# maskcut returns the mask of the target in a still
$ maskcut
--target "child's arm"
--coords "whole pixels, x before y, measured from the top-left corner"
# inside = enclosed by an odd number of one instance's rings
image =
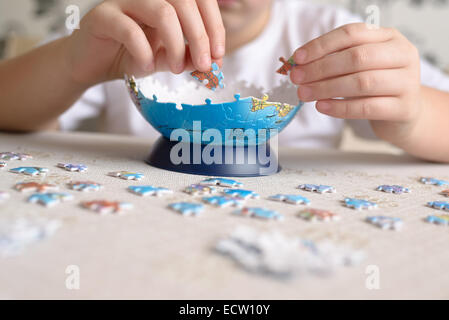
[[[109,0],[102,3],[87,14],[82,20],[80,26],[72,35],[39,48],[23,56],[0,63],[0,130],[22,131],[37,130],[54,126],[59,115],[72,105],[88,87],[105,81],[122,78],[124,74],[132,74],[138,76],[148,75],[156,71],[169,70],[175,73],[181,73],[186,69],[209,70],[212,59],[220,63],[225,51],[225,32],[217,2],[208,0]],[[185,40],[189,43],[186,47]]]
[[[420,59],[417,49],[402,35],[394,29],[380,28],[376,30],[363,23],[347,25],[332,31],[306,44],[295,52],[294,59],[299,66],[295,67],[291,74],[292,81],[299,85],[298,96],[302,101],[318,101],[316,107],[318,111],[334,117],[350,119],[370,119],[372,127],[377,136],[396,145],[411,154],[428,160],[449,162],[449,93],[422,86],[420,80]]]

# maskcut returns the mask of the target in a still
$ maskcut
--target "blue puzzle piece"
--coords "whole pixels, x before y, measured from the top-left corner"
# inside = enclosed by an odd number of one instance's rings
[[[214,205],[221,208],[230,206],[239,207],[243,206],[244,202],[242,199],[239,199],[231,197],[221,196],[214,196],[210,197],[203,197],[203,201],[209,204]]]
[[[72,182],[68,184],[69,188],[73,190],[85,192],[93,191],[97,191],[101,189],[102,187],[102,185],[101,184],[89,181],[83,182],[84,181],[80,181],[78,182]]]
[[[399,230],[403,227],[403,223],[402,219],[398,218],[381,216],[373,216],[371,217],[367,217],[366,220],[367,222],[372,224],[384,230],[390,229],[393,230]]]
[[[439,224],[448,226],[449,224],[449,215],[431,215],[426,218],[426,221],[430,223]]]
[[[146,196],[150,195],[157,196],[162,196],[166,194],[171,194],[174,192],[166,188],[162,188],[151,186],[131,186],[127,188],[129,189],[128,190],[135,194],[142,196]]]
[[[184,216],[198,216],[204,209],[204,205],[195,203],[184,202],[180,202],[178,203],[174,203],[169,205],[170,208],[180,213]]]
[[[144,175],[140,173],[137,173],[125,171],[119,171],[117,172],[111,172],[108,174],[109,176],[116,177],[120,178],[124,180],[140,180],[144,178]]]
[[[236,197],[242,199],[248,199],[250,198],[257,199],[260,197],[259,194],[255,193],[254,191],[239,189],[225,189],[227,190],[223,190],[223,193],[227,195],[232,197]]]
[[[344,201],[345,205],[350,208],[357,209],[355,210],[370,209],[377,208],[377,204],[376,203],[364,200],[351,198],[346,198]]]
[[[48,207],[53,206],[63,201],[73,200],[73,196],[67,193],[37,193],[32,195],[28,198],[28,202],[33,203],[38,203],[40,204]]]
[[[17,167],[19,168],[10,169],[9,171],[13,173],[22,174],[33,176],[40,175],[44,175],[49,172],[49,170],[45,168],[35,167]]]
[[[217,189],[211,186],[200,184],[192,184],[184,190],[187,193],[193,195],[206,195],[216,193]]]
[[[19,160],[23,161],[25,160],[32,159],[32,156],[27,154],[18,153],[12,152],[1,152],[0,155],[0,159],[3,160]]]
[[[256,218],[272,220],[283,220],[283,216],[277,212],[273,210],[268,210],[263,208],[253,207],[247,207],[233,212],[233,214],[243,216],[253,217]]]
[[[435,209],[442,210],[449,210],[449,202],[441,201],[437,201],[433,202],[429,202],[427,203],[429,207],[431,207]]]
[[[308,205],[310,204],[310,200],[307,198],[300,195],[292,195],[276,194],[278,195],[270,196],[269,198],[270,200],[284,202],[294,204],[301,204]]]
[[[88,168],[88,167],[82,164],[72,164],[58,163],[58,167],[67,170],[65,171],[76,172],[86,172]]]
[[[382,185],[376,188],[377,191],[382,191],[388,193],[393,193],[398,194],[409,193],[411,192],[409,188],[404,187],[397,185]]]
[[[449,181],[441,180],[433,178],[421,178],[421,180],[420,181],[425,184],[429,185],[444,186],[449,185]]]
[[[243,184],[234,180],[230,179],[218,178],[209,178],[204,180],[199,184],[210,186],[218,186],[231,188],[238,187],[243,187]]]
[[[312,192],[316,192],[321,194],[324,193],[335,193],[336,191],[335,187],[324,185],[307,184],[303,184],[298,187],[298,188],[306,191]]]

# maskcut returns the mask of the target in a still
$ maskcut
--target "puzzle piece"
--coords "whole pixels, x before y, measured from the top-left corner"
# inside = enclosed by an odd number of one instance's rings
[[[57,167],[64,169],[67,171],[74,172],[86,172],[88,168],[88,167],[82,164],[58,163]]]
[[[429,207],[431,207],[435,209],[442,210],[448,210],[449,212],[449,202],[440,201],[436,201],[434,202],[429,202],[427,203]]]
[[[403,222],[402,219],[398,218],[381,216],[373,216],[371,217],[367,217],[366,220],[367,222],[376,226],[382,229],[383,230],[389,230],[387,229],[393,230],[397,230],[397,231],[401,230],[403,226]]]
[[[161,188],[150,186],[132,186],[128,187],[128,190],[136,195],[145,196],[151,195],[159,197],[167,194],[171,194],[174,192],[173,191],[166,188]]]
[[[260,197],[259,194],[255,193],[254,191],[239,189],[225,189],[227,190],[223,190],[223,193],[229,196],[238,198],[243,199],[248,199],[252,198],[253,199],[257,199]]]
[[[344,202],[347,207],[357,210],[368,209],[372,209],[377,208],[377,204],[376,203],[364,200],[351,198],[345,198]]]
[[[185,192],[192,195],[208,195],[213,194],[217,192],[217,189],[211,186],[200,184],[192,184],[183,191]]]
[[[61,202],[68,201],[73,199],[73,196],[67,193],[37,193],[32,195],[28,198],[28,202],[33,203],[38,203],[44,206],[49,207],[53,206]]]
[[[49,170],[45,168],[35,167],[17,167],[19,168],[10,169],[9,171],[13,173],[28,175],[33,176],[40,175],[44,175],[48,173],[50,171]]]
[[[441,192],[441,194],[447,197],[449,197],[449,190],[445,190]]]
[[[98,191],[104,187],[100,184],[95,182],[87,181],[75,181],[77,182],[72,182],[68,183],[68,187],[73,190],[77,191],[86,192],[94,191]]]
[[[292,204],[297,204],[295,205],[301,204],[308,205],[310,204],[310,200],[300,195],[292,195],[276,194],[278,195],[270,196],[269,198],[270,200],[284,202]]]
[[[122,213],[125,210],[129,210],[133,208],[133,206],[131,203],[114,201],[98,200],[93,200],[95,201],[90,201],[82,202],[81,205],[85,208],[93,211],[102,215],[109,214],[117,213],[118,214]]]
[[[388,193],[393,193],[398,194],[409,193],[412,191],[408,188],[397,185],[382,185],[376,188],[377,191],[382,191]]]
[[[430,215],[432,216],[428,216],[426,219],[427,222],[437,224],[449,226],[449,215]]]
[[[302,211],[298,214],[299,217],[305,220],[313,222],[317,221],[317,220],[326,222],[331,221],[335,221],[340,220],[340,216],[327,210],[313,209],[309,208],[311,209],[306,209]]]
[[[184,202],[180,202],[178,203],[174,203],[169,205],[170,208],[180,213],[184,216],[198,216],[204,209],[204,205],[195,203]]]
[[[312,192],[316,192],[321,194],[326,193],[335,193],[336,191],[335,187],[324,185],[307,184],[303,184],[298,187],[298,188],[306,191]]]
[[[7,163],[5,162],[0,161],[0,169],[2,169],[6,167],[7,165]]]
[[[420,182],[425,183],[423,184],[429,185],[444,186],[449,185],[449,181],[441,180],[433,178],[421,178]]]
[[[243,187],[243,184],[234,180],[230,179],[218,178],[209,178],[204,180],[199,184],[210,186],[217,186],[230,188],[239,187]]]
[[[224,196],[214,196],[210,197],[203,197],[203,201],[211,205],[213,205],[222,208],[230,206],[239,207],[243,206],[244,202],[242,199]]]
[[[37,192],[41,193],[49,191],[54,191],[58,190],[58,186],[52,184],[32,182],[23,182],[21,183],[17,183],[14,187],[14,189],[20,192],[28,192],[32,191],[33,192]]]
[[[0,159],[9,161],[10,160],[20,160],[22,161],[32,159],[32,156],[28,154],[17,153],[13,152],[1,152],[0,155]]]
[[[9,199],[10,196],[9,193],[1,191],[0,192],[0,202],[2,202],[8,199]]]
[[[233,214],[243,216],[245,216],[257,218],[271,220],[276,220],[280,221],[284,219],[282,215],[275,211],[262,208],[254,207],[246,207],[239,210],[233,212]]]
[[[200,82],[204,85],[209,89],[213,91],[215,91],[219,86],[219,88],[223,88],[225,87],[224,82],[224,76],[222,72],[220,70],[219,66],[214,62],[211,66],[211,70],[207,72],[194,71],[191,74],[192,77]]]
[[[293,67],[297,66],[297,65],[294,60],[293,57],[290,57],[287,61],[285,58],[281,57],[280,56],[279,61],[283,63],[282,67],[276,71],[278,72],[277,73],[284,75],[288,75],[293,68]]]
[[[134,180],[138,181],[144,178],[144,175],[140,173],[129,172],[125,171],[120,171],[116,172],[111,172],[107,175],[114,177],[117,177],[122,179],[125,180]]]

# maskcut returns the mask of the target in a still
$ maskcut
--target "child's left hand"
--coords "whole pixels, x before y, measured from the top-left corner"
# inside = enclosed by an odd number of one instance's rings
[[[338,118],[353,119],[370,119],[374,131],[379,137],[392,142],[405,138],[417,121],[422,108],[421,97],[420,68],[420,57],[417,49],[397,30],[384,28],[374,29],[363,23],[344,25],[343,26],[307,43],[296,51],[293,57],[298,66],[294,68],[290,75],[293,83],[298,84],[298,97],[304,102],[317,101],[316,107],[319,112]]]

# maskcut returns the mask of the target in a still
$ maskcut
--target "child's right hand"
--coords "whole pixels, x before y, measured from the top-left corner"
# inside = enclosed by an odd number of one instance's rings
[[[106,0],[89,12],[81,21],[80,28],[67,38],[68,59],[69,69],[72,73],[73,80],[79,83],[91,85],[110,80],[121,78],[125,74],[132,74],[138,76],[148,75],[155,71],[169,70],[177,74],[182,72],[186,69],[195,69],[207,72],[210,68],[212,59],[220,64],[225,52],[225,31],[217,2],[213,0]]]

